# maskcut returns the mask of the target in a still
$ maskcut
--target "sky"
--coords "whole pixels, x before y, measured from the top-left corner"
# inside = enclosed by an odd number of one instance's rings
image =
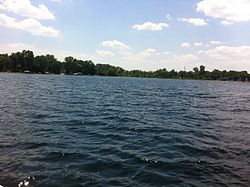
[[[250,72],[250,0],[118,0],[0,0],[0,53],[8,53],[31,49],[35,55],[52,54],[59,60],[63,61],[66,56],[71,56],[83,60],[91,60],[95,63],[106,63],[129,70],[135,69],[151,71],[162,68],[180,70],[190,70],[201,65],[205,65],[207,70],[219,69],[246,71]]]

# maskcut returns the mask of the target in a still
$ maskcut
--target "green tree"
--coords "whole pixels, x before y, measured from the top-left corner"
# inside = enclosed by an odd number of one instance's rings
[[[34,61],[34,55],[32,51],[27,50],[23,50],[21,54],[22,58],[22,61],[20,62],[21,66],[21,68],[20,66],[21,71],[27,70],[32,71],[34,70],[34,65],[33,67]]]
[[[8,54],[0,54],[0,71],[6,71],[8,68]]]
[[[193,70],[193,77],[194,79],[198,79],[199,77],[199,71],[198,67],[194,67]]]
[[[206,72],[205,71],[205,66],[201,65],[200,67],[199,76],[200,79],[204,79],[205,77]]]
[[[20,52],[15,52],[17,53],[12,53],[10,56],[10,63],[9,70],[12,72],[22,72],[22,68],[24,60],[23,54]]]
[[[76,62],[75,64],[76,59],[71,56],[67,56],[69,57],[65,57],[64,62],[64,66],[66,74],[70,74],[69,75],[73,74],[76,68]]]

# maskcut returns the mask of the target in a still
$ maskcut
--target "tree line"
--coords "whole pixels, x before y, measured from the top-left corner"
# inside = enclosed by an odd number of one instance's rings
[[[71,56],[66,57],[63,62],[57,60],[54,56],[49,54],[45,55],[34,56],[33,52],[29,50],[24,50],[21,52],[11,53],[10,55],[6,54],[0,54],[0,72],[13,72],[36,73],[46,74],[49,73],[57,74],[78,75],[88,75],[111,76],[117,76],[138,77],[157,78],[192,79],[215,80],[247,81],[250,81],[250,74],[246,71],[221,71],[216,69],[212,71],[206,71],[205,66],[201,65],[200,67],[194,67],[192,71],[175,71],[174,69],[169,71],[165,68],[154,71],[145,71],[137,70],[127,71],[120,67],[116,67],[108,64],[95,64],[90,60],[79,60]]]

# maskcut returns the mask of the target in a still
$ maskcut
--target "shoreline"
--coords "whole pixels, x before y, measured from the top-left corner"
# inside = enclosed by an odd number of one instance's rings
[[[23,50],[22,52],[18,52],[9,54],[0,54],[0,72],[12,72],[32,74],[34,73],[39,74],[62,74],[80,76],[80,75],[103,76],[111,76],[134,77],[152,78],[171,79],[177,79],[200,80],[210,80],[231,81],[235,81],[250,82],[250,75],[246,70],[241,71],[229,70],[221,70],[215,69],[211,71],[207,71],[205,65],[200,65],[199,67],[195,67],[191,70],[186,71],[180,70],[176,71],[175,69],[170,70],[163,68],[151,71],[135,70],[127,70],[117,66],[106,64],[95,63],[91,60],[85,60],[77,59],[71,56],[65,57],[64,61],[58,61],[54,56],[49,54],[45,55],[41,55],[35,56],[32,51],[28,50]]]
[[[200,81],[208,81],[225,82],[242,82],[242,83],[246,82],[246,83],[250,82],[250,78],[249,80],[241,81],[243,80],[232,80],[212,79],[201,79],[183,78],[168,78],[154,77],[132,76],[114,75],[115,76],[109,75],[84,75],[64,74],[46,73],[34,73],[16,72],[0,72],[0,74],[13,74],[30,75],[42,75],[46,76],[47,75],[60,76],[64,76],[81,77],[111,77],[116,78],[114,77],[125,78],[136,78],[153,79],[170,80],[183,80]]]

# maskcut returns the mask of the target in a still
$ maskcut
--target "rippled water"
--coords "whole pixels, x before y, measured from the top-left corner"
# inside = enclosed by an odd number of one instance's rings
[[[250,186],[250,83],[204,81],[172,80],[126,78],[74,76],[8,74],[3,72],[0,76],[0,184],[6,187],[19,186],[102,186],[234,186]]]

